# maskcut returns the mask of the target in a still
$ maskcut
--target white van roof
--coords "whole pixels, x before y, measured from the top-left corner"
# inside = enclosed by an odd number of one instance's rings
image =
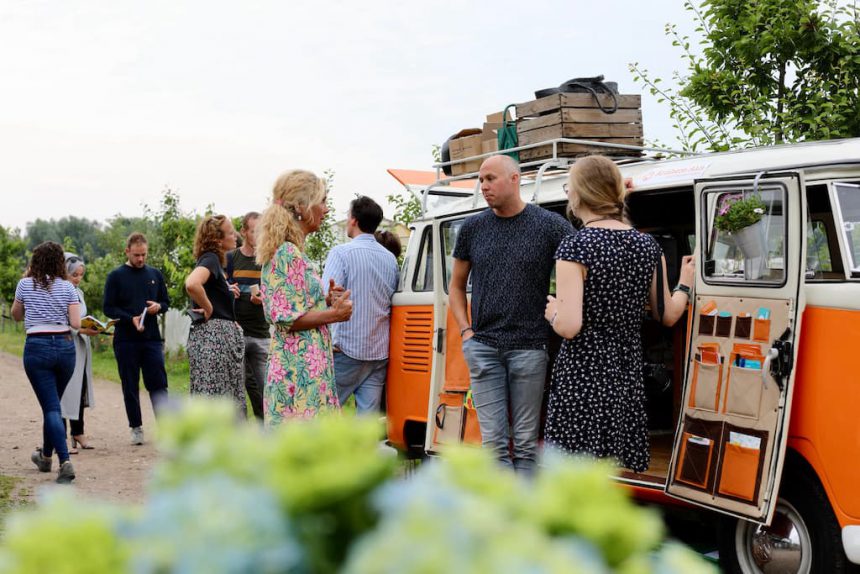
[[[728,152],[702,154],[678,159],[661,160],[647,159],[618,166],[625,178],[632,178],[634,192],[661,188],[691,186],[695,180],[737,174],[753,174],[764,171],[777,171],[804,168],[824,169],[852,164],[860,165],[860,138],[853,138],[745,149]],[[564,171],[542,177],[537,199],[538,203],[565,201],[562,185],[567,180]],[[449,202],[427,212],[426,219],[487,207],[481,195]],[[533,201],[535,193],[535,183],[528,173],[523,176],[521,188],[524,201]]]

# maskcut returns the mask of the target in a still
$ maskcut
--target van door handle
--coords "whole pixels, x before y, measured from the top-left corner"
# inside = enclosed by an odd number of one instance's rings
[[[445,329],[439,328],[436,332],[436,339],[435,348],[436,352],[441,353],[443,345],[445,334]]]
[[[778,359],[779,355],[779,350],[773,347],[768,351],[763,363],[762,368],[762,377],[763,387],[766,391],[768,384],[768,378],[770,375],[771,364],[774,359]]]

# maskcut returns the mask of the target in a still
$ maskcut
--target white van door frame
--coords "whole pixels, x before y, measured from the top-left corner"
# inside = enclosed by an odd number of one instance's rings
[[[697,274],[686,356],[683,399],[665,489],[669,496],[743,519],[769,524],[775,510],[788,436],[791,401],[804,300],[803,289],[806,263],[806,210],[803,173],[798,171],[697,180],[695,184]],[[781,199],[784,230],[782,261],[771,257],[766,235],[762,265],[776,269],[781,263],[784,275],[780,281],[764,277],[732,276],[732,270],[718,271],[716,258],[708,261],[712,248],[716,253],[714,222],[719,201],[727,193],[760,191]],[[729,400],[744,388],[760,393],[761,409],[754,414],[728,408]],[[775,309],[781,324],[762,338],[754,339],[749,329],[763,309]],[[710,386],[694,387],[698,372],[709,373],[705,358],[716,357],[710,366],[716,391],[703,395],[709,399],[700,404],[700,395]],[[735,351],[757,346],[762,350],[759,359],[745,359]],[[757,471],[739,457],[755,452],[758,447]],[[738,496],[737,491],[749,488],[752,494],[749,500]],[[760,381],[762,389],[750,385],[753,381]],[[755,379],[749,375],[756,368],[760,369]],[[712,321],[718,325],[712,332],[708,330]],[[755,481],[743,483],[742,475]],[[741,473],[732,468],[751,469]],[[704,382],[709,375],[704,375],[698,379]]]

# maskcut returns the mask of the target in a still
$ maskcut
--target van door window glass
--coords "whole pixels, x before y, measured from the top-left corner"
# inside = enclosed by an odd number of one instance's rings
[[[421,246],[416,264],[413,278],[412,289],[415,292],[433,291],[433,260],[432,237],[432,227],[428,226],[424,230],[422,234]]]
[[[834,185],[841,220],[839,224],[844,235],[850,269],[852,278],[860,276],[860,185],[840,183]]]
[[[446,221],[442,223],[441,228],[442,247],[443,251],[445,265],[444,266],[444,285],[447,294],[453,269],[453,252],[456,245],[457,237],[464,221],[463,219]],[[467,292],[471,292],[471,273],[467,282]]]
[[[820,220],[808,220],[807,225],[807,274],[808,278],[822,278],[824,273],[831,273],[833,269],[826,228],[824,222]]]
[[[707,218],[707,234],[709,238],[704,269],[704,277],[707,283],[753,283],[783,285],[785,281],[786,242],[785,191],[781,186],[762,184],[755,193],[750,189],[723,189],[706,192],[703,215]],[[748,225],[742,225],[750,221],[755,221]]]

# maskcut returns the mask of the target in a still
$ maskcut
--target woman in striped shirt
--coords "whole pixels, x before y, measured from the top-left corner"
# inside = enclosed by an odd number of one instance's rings
[[[36,449],[30,458],[41,472],[51,472],[53,452],[56,450],[60,465],[56,482],[69,484],[75,477],[65,437],[65,428],[61,413],[60,398],[73,373],[75,365],[75,348],[71,330],[80,328],[79,298],[74,286],[66,279],[65,258],[62,246],[54,242],[44,242],[35,248],[25,277],[18,282],[11,311],[14,319],[25,323],[26,339],[23,358],[24,368],[43,413],[43,446]]]

